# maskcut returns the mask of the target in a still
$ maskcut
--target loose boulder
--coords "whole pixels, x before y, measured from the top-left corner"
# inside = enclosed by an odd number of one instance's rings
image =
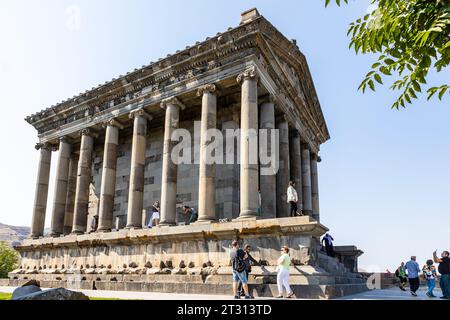
[[[13,292],[11,300],[19,300],[22,298],[31,294],[42,292],[41,288],[39,286],[33,285],[29,285],[21,287],[15,289]]]
[[[21,296],[15,299],[13,294],[13,300],[37,300],[60,301],[65,301],[63,300],[71,301],[80,300],[78,301],[89,300],[89,298],[85,295],[83,293],[71,291],[63,288],[53,289],[42,291],[39,289],[40,291]],[[24,288],[30,288],[31,286]],[[21,289],[23,288],[18,288]]]

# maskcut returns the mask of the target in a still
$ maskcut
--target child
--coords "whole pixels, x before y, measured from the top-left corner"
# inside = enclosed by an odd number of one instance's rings
[[[435,280],[437,277],[436,269],[434,265],[432,260],[428,260],[426,264],[423,268],[422,271],[423,271],[424,279],[426,280],[428,288],[427,296],[430,298],[434,298],[436,297],[433,293],[433,291],[435,287]]]

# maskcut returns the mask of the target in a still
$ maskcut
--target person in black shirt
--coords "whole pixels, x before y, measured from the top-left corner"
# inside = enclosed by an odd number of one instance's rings
[[[247,255],[245,259],[244,260],[245,266],[246,264],[246,270],[245,270],[247,277],[247,281],[249,277],[250,272],[251,274],[251,269],[253,265],[259,266],[262,265],[251,256],[251,249],[252,249],[250,245],[246,245],[244,248],[244,251]],[[245,294],[243,290],[242,289],[242,282],[239,283],[238,291],[240,296],[245,296]]]
[[[248,257],[246,252],[240,248],[239,241],[233,241],[231,250],[230,254],[230,258],[232,263],[233,275],[233,290],[235,299],[240,299],[240,295],[238,295],[238,287],[239,283],[242,283],[242,286],[245,292],[245,299],[253,299],[249,294],[247,271],[246,273],[247,268],[245,261]]]
[[[434,261],[439,264],[438,270],[441,275],[440,284],[441,289],[443,293],[443,297],[440,298],[444,299],[450,299],[450,255],[449,251],[445,251],[441,254],[441,258],[438,258],[437,254],[437,250],[433,253]]]

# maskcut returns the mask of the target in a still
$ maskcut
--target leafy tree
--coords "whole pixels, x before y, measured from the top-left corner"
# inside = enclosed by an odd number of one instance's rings
[[[0,241],[0,278],[6,278],[8,277],[8,273],[12,271],[17,268],[19,260],[19,255],[14,249],[10,247],[4,242]]]
[[[445,94],[450,92],[450,86],[446,84],[431,87],[427,83],[427,78],[431,69],[440,72],[447,68],[450,62],[450,0],[372,0],[371,3],[377,8],[372,12],[350,24],[348,34],[351,38],[350,47],[358,53],[366,54],[370,53],[378,55],[378,58],[358,89],[365,92],[368,87],[374,92],[377,84],[383,84],[383,78],[396,74],[400,77],[392,84],[391,89],[401,91],[400,95],[392,107],[398,109],[409,104],[426,90],[429,100],[436,95],[441,101]],[[335,0],[336,4],[348,3],[348,0]],[[325,0],[325,6],[329,5],[332,0]]]

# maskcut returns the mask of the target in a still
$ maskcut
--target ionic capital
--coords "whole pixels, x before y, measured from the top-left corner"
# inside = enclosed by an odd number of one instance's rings
[[[317,154],[316,153],[312,153],[311,155],[311,159],[318,162],[318,163],[322,162],[322,161],[321,157]]]
[[[172,97],[167,99],[166,99],[161,102],[161,107],[162,109],[166,109],[168,105],[173,105],[177,106],[182,110],[183,110],[187,107],[176,97]]]
[[[260,101],[263,103],[270,103],[275,104],[277,101],[276,95],[272,94],[270,94],[266,96]]]
[[[255,66],[253,66],[251,67],[242,73],[237,77],[237,81],[240,85],[241,84],[246,80],[257,80],[258,78],[258,76],[257,71]]]
[[[59,142],[62,143],[71,144],[73,142],[71,138],[67,136],[63,136],[59,138]]]
[[[107,128],[109,126],[117,128],[121,130],[125,129],[124,128],[124,126],[118,121],[114,119],[111,119],[106,121],[101,125],[105,128]]]
[[[153,117],[149,114],[142,108],[135,110],[131,112],[130,111],[129,118],[132,119],[133,119],[137,117],[143,117],[147,119],[149,121],[153,120]]]
[[[35,145],[35,149],[37,150],[41,150],[41,149],[49,151],[56,151],[56,147],[48,143],[38,143]]]
[[[202,96],[205,94],[216,94],[218,93],[217,86],[213,84],[207,84],[209,85],[205,85],[199,88],[198,88],[197,92],[197,96]]]
[[[85,128],[80,131],[80,136],[88,136],[94,138],[95,138],[99,135],[97,133],[90,128]]]

